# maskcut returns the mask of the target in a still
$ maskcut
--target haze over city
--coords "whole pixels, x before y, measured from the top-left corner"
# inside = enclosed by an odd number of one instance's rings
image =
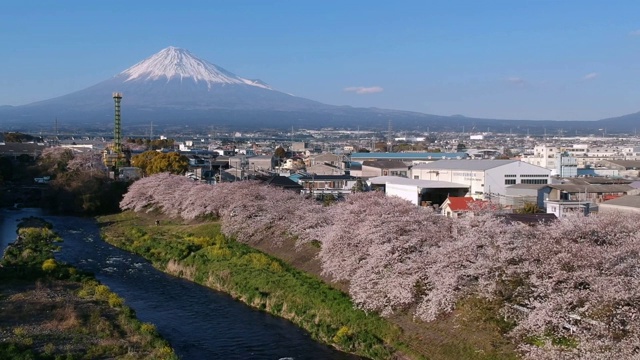
[[[440,2],[406,1],[399,5],[360,1],[342,2],[253,1],[176,3],[161,1],[99,3],[71,1],[62,4],[46,2],[15,2],[4,5],[0,18],[0,31],[5,34],[0,43],[7,51],[0,61],[0,105],[21,105],[62,95],[85,88],[117,74],[139,61],[169,46],[186,48],[203,58],[246,78],[263,80],[276,90],[328,104],[408,110],[432,114],[507,119],[594,120],[640,111],[640,94],[635,79],[639,77],[640,25],[636,18],[640,4],[632,1],[605,2],[501,1],[482,2],[466,1]]]

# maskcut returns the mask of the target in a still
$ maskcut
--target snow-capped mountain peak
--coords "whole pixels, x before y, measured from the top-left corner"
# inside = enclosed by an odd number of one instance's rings
[[[215,84],[234,84],[254,86],[266,89],[273,90],[268,85],[261,81],[245,79],[234,74],[216,65],[200,59],[191,54],[188,50],[170,46],[129,68],[118,75],[126,77],[126,82],[133,81],[160,80],[164,78],[168,81],[174,79],[179,79],[182,81],[188,78],[196,82],[205,82],[210,87]]]

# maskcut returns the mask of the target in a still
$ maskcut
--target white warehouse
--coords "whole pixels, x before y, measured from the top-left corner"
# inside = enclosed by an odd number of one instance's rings
[[[506,187],[516,184],[550,184],[550,169],[515,160],[440,160],[434,162],[415,165],[411,170],[411,179],[444,181],[469,185],[470,189],[470,195],[476,199],[484,199],[492,195],[506,195]]]

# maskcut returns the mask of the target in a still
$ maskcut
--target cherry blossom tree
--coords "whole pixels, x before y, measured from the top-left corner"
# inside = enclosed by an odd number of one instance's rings
[[[640,215],[607,214],[577,215],[534,226],[506,222],[486,207],[460,219],[443,218],[429,209],[416,207],[401,199],[374,192],[355,193],[328,208],[294,193],[251,182],[226,183],[214,185],[198,184],[182,176],[160,174],[135,181],[121,203],[122,208],[137,211],[160,210],[171,216],[193,219],[207,215],[218,218],[225,234],[245,243],[281,246],[286,238],[295,239],[298,247],[314,241],[320,244],[319,256],[323,272],[335,280],[348,283],[350,295],[358,307],[387,316],[399,311],[412,311],[416,318],[428,321],[453,310],[461,300],[472,295],[496,300],[503,304],[502,315],[513,319],[516,325],[509,334],[526,356],[533,359],[632,358],[640,356],[640,235],[637,230]]]
[[[73,153],[71,149],[60,147],[48,147],[43,150],[38,162],[42,170],[50,174],[56,174],[65,171],[69,162],[73,157]]]
[[[86,172],[91,174],[94,176],[107,176],[107,168],[104,164],[102,160],[102,156],[99,152],[91,151],[86,152],[74,153],[73,158],[69,160],[67,166],[67,170],[71,171],[82,172]]]

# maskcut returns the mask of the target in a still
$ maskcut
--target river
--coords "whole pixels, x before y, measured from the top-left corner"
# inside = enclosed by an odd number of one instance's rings
[[[288,321],[253,309],[227,295],[188,281],[168,275],[152,267],[145,259],[107,244],[99,237],[99,228],[94,219],[43,215],[42,217],[54,224],[54,229],[63,239],[62,248],[56,257],[83,270],[93,272],[96,278],[124,298],[127,305],[133,308],[141,321],[153,323],[164,338],[168,340],[178,356],[182,359],[204,360],[209,359],[360,359],[352,355],[346,354],[312,340],[306,332]],[[15,228],[18,218],[41,215],[37,209],[22,209],[18,210],[2,210],[0,249],[4,252],[4,247],[16,237]]]

